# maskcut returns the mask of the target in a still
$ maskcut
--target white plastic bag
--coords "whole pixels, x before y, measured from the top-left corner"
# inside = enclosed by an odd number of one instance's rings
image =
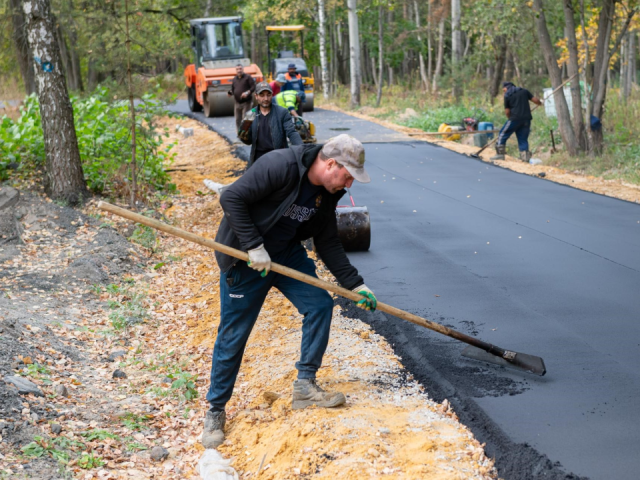
[[[229,466],[231,461],[224,458],[222,456],[219,452],[214,449],[206,449],[197,466],[197,470],[203,480],[238,480],[239,478],[237,473],[233,467]]]

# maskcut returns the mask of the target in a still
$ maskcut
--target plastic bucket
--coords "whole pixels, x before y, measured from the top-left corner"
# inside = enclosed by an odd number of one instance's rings
[[[489,130],[493,130],[494,128],[493,123],[491,122],[480,122],[478,128],[479,131]],[[487,133],[486,135],[488,139],[492,139],[494,135],[493,133]]]

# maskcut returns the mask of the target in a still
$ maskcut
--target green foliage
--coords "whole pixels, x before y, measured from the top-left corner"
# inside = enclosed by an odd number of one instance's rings
[[[169,374],[168,377],[172,379],[170,390],[177,393],[185,399],[185,400],[190,401],[198,397],[198,393],[196,384],[197,382],[198,376],[184,371],[179,370]]]
[[[38,458],[45,455],[49,455],[60,463],[67,463],[69,459],[69,454],[63,450],[58,449],[55,440],[51,441],[47,440],[40,436],[35,436],[34,441],[21,448],[22,451],[25,456],[31,458]]]
[[[88,469],[97,468],[103,466],[105,463],[100,456],[95,455],[93,451],[89,453],[83,453],[81,457],[78,459],[77,464],[80,468],[84,469]]]
[[[407,126],[421,129],[427,131],[436,132],[441,124],[446,123],[450,125],[461,125],[462,119],[466,117],[473,117],[479,122],[488,120],[489,116],[484,110],[474,107],[469,108],[464,106],[456,105],[449,106],[435,109],[429,109],[422,114],[416,117],[412,117],[401,123]]]
[[[155,252],[158,242],[158,240],[154,229],[150,227],[143,225],[138,224],[130,238],[130,240],[141,245],[142,246],[151,250]]]
[[[37,363],[27,364],[26,369],[22,369],[21,376],[29,376],[37,379],[41,379],[43,377],[48,377],[51,373],[48,367],[44,365],[41,365]]]
[[[97,440],[101,441],[108,438],[120,441],[120,437],[119,436],[108,431],[103,429],[94,429],[81,433],[82,436],[86,438],[87,441],[93,441]]]
[[[138,415],[128,411],[122,419],[123,425],[130,430],[135,431],[141,430],[145,427],[145,423],[149,421],[152,417],[148,415]]]
[[[141,322],[148,318],[148,314],[146,298],[146,294],[135,289],[131,283],[126,283],[122,285],[111,284],[106,287],[108,293],[118,298],[109,300],[109,307],[112,311],[109,314],[109,318],[113,327],[116,331],[120,331],[130,326]]]
[[[98,193],[124,194],[131,179],[130,165],[131,153],[131,123],[129,103],[121,100],[114,101],[108,89],[99,87],[94,94],[86,98],[71,97],[74,113],[75,127],[85,178],[90,189]],[[172,145],[162,147],[162,137],[169,134],[158,127],[157,118],[169,114],[154,94],[144,94],[136,109],[136,153],[137,179],[142,190],[149,192],[165,188],[172,188],[164,168],[173,160]],[[0,180],[8,179],[10,163],[15,165],[18,176],[30,175],[45,162],[44,143],[38,101],[34,94],[26,98],[20,117],[15,121],[3,116],[0,125]]]

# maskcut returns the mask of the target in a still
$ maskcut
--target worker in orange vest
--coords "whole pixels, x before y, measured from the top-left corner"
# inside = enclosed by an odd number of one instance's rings
[[[289,90],[294,90],[301,93],[301,101],[298,109],[297,110],[298,115],[302,117],[302,112],[303,108],[302,105],[305,101],[306,97],[304,90],[304,81],[301,74],[297,72],[296,64],[290,63],[288,66],[288,71],[285,75],[286,82],[281,88],[282,92]]]

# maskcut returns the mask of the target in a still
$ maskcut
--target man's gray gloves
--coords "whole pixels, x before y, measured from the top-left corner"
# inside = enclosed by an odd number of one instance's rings
[[[364,296],[364,298],[356,302],[356,306],[366,310],[375,311],[377,306],[377,300],[373,292],[364,284],[360,286],[353,289],[352,291]]]
[[[253,269],[261,272],[261,276],[264,277],[268,274],[271,267],[271,261],[270,257],[263,244],[258,247],[247,252],[249,256],[248,266],[249,266]]]

